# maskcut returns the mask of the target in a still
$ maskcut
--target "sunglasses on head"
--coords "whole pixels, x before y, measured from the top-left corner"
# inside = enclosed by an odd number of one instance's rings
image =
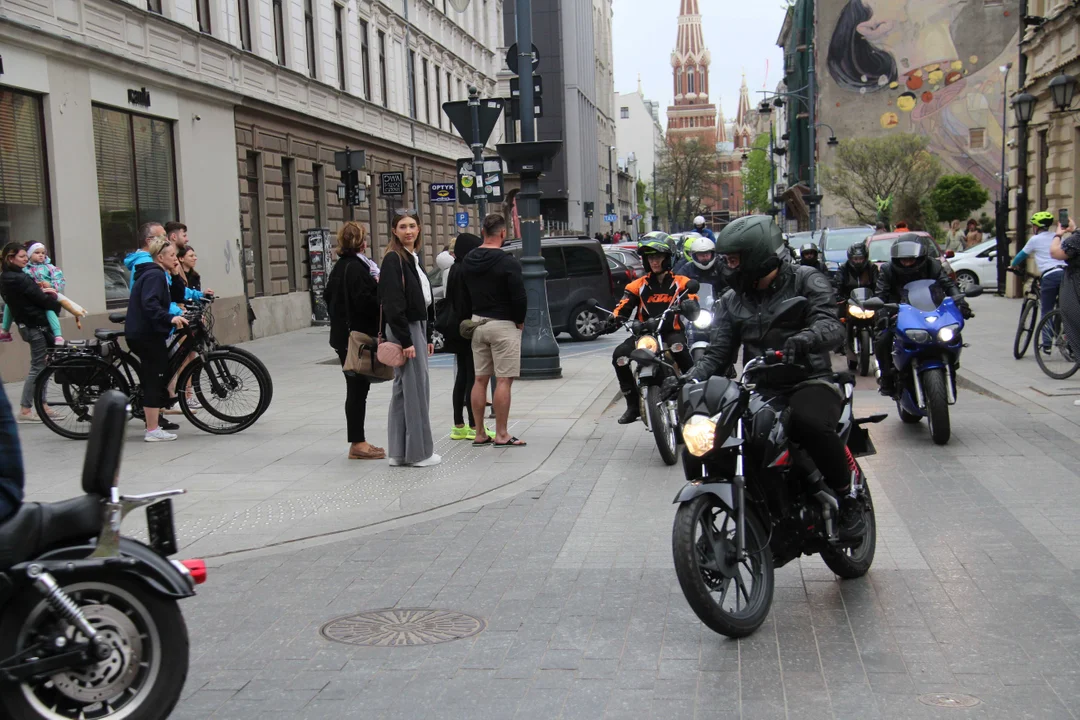
[[[417,213],[414,209],[408,208],[404,208],[400,209],[396,209],[393,214],[397,217],[416,215]]]

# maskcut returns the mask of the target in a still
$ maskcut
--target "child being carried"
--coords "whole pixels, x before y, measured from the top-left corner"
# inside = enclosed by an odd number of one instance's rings
[[[62,271],[52,263],[51,259],[47,256],[45,246],[41,243],[33,243],[28,250],[30,260],[24,271],[36,280],[40,287],[54,289],[57,293],[57,297],[63,308],[75,317],[77,327],[81,329],[81,319],[88,314],[84,308],[63,294],[66,284]],[[55,338],[56,345],[64,343],[57,314],[49,309],[46,314],[50,329]],[[0,343],[12,340],[9,330],[12,323],[12,316],[9,308],[5,306],[0,331]]]

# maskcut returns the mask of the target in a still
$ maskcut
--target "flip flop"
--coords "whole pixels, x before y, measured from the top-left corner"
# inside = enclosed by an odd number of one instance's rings
[[[480,447],[493,445],[497,445],[494,440],[489,438],[484,440],[480,440],[479,437],[471,443],[473,447]]]
[[[504,443],[494,442],[495,447],[503,448],[518,447],[523,447],[527,446],[527,443],[515,437],[512,437],[509,442]]]

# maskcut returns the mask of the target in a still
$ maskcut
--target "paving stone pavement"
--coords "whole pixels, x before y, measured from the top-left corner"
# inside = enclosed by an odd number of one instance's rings
[[[864,381],[856,399],[860,411],[889,410],[892,417],[872,430],[880,454],[864,462],[873,488],[881,535],[874,567],[864,579],[839,582],[817,558],[804,558],[779,570],[772,616],[753,637],[735,642],[711,633],[690,612],[674,576],[670,545],[672,499],[682,482],[680,467],[665,468],[642,425],[618,426],[616,406],[596,418],[579,420],[553,451],[565,466],[520,494],[439,517],[416,516],[409,524],[310,547],[215,561],[198,597],[182,604],[192,637],[192,668],[175,718],[331,718],[589,718],[1076,718],[1080,713],[1080,532],[1076,434],[1046,413],[1033,415],[991,397],[963,391],[953,411],[954,439],[946,448],[932,446],[925,425],[902,425]],[[456,609],[485,619],[487,628],[473,638],[425,647],[371,648],[332,643],[318,634],[321,625],[344,614],[387,607]],[[973,709],[934,708],[917,701],[927,693],[964,693],[980,699]]]

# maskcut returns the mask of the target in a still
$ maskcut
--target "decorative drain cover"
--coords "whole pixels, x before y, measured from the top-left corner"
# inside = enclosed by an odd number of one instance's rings
[[[486,621],[461,612],[443,610],[391,608],[364,612],[335,619],[325,624],[320,631],[321,635],[331,641],[354,645],[386,647],[432,645],[474,636],[485,629]]]
[[[926,705],[936,707],[961,708],[969,708],[980,704],[981,702],[978,698],[969,695],[954,693],[933,693],[919,696],[917,700]]]

